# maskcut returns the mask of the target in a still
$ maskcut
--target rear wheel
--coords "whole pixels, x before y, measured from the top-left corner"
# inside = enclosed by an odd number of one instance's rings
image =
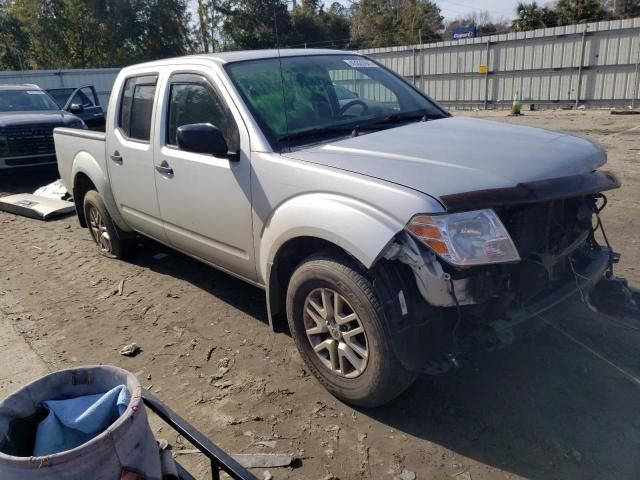
[[[349,259],[323,255],[309,258],[300,265],[292,275],[287,294],[287,315],[291,332],[297,347],[310,370],[332,394],[350,404],[365,407],[375,407],[390,401],[405,390],[414,380],[417,375],[406,370],[397,359],[383,325],[384,314],[370,281],[357,265]]]
[[[122,259],[131,255],[135,247],[135,239],[134,235],[124,232],[115,225],[97,191],[91,190],[84,196],[83,205],[84,214],[88,228],[94,241],[98,246],[100,253],[110,258],[115,258]]]

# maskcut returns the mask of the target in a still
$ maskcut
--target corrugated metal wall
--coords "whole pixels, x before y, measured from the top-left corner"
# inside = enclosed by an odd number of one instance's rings
[[[109,95],[116,77],[120,69],[116,68],[112,69],[45,70],[33,71],[20,71],[0,72],[0,84],[35,84],[45,89],[53,88],[72,87],[76,88],[91,85],[95,87],[100,98],[100,102],[104,109],[107,107]]]
[[[524,103],[552,106],[587,104],[594,106],[624,106],[635,104],[638,99],[640,48],[640,18],[633,19],[575,25],[429,44],[361,50],[365,54],[397,72],[435,99],[449,107],[466,108],[470,107],[493,108],[511,105],[516,90]]]

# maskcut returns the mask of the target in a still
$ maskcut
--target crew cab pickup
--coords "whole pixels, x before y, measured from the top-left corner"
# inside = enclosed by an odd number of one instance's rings
[[[307,367],[332,394],[360,407],[382,405],[406,389],[420,372],[437,373],[459,363],[460,354],[477,342],[491,346],[512,341],[528,324],[540,322],[540,314],[579,293],[585,298],[617,258],[609,246],[597,243],[596,236],[605,191],[621,186],[615,175],[599,169],[606,163],[606,152],[591,140],[549,130],[455,117],[394,73],[364,56],[333,50],[267,50],[191,56],[123,68],[116,81],[109,102],[105,133],[57,128],[54,137],[60,174],[75,200],[80,224],[88,228],[102,254],[122,259],[132,252],[137,234],[148,236],[265,290],[270,323],[276,331],[288,328]]]

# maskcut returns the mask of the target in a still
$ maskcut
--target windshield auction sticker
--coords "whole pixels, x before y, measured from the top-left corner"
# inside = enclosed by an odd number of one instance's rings
[[[44,92],[42,91],[27,91],[27,94],[32,95],[44,95]]]
[[[344,62],[348,64],[350,66],[354,68],[378,68],[378,65],[371,61],[366,59],[345,59]]]

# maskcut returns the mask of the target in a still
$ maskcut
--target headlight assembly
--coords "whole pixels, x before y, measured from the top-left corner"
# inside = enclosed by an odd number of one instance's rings
[[[517,262],[521,259],[509,234],[499,218],[492,209],[481,210],[441,215],[417,215],[413,217],[407,226],[407,230],[444,260],[452,265],[465,267],[501,263]]]

